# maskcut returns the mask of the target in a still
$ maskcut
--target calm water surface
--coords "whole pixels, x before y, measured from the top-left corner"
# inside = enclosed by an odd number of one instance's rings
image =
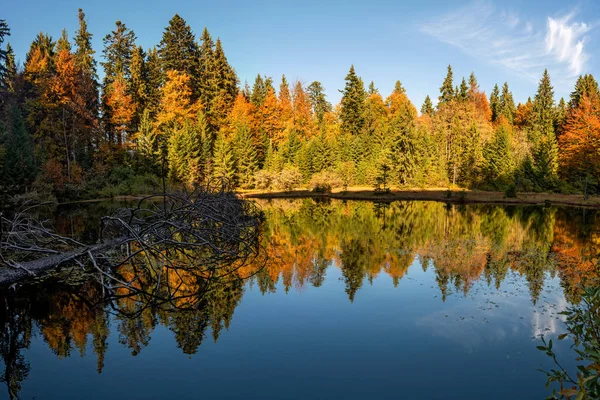
[[[579,298],[578,283],[593,276],[600,225],[596,211],[549,207],[456,206],[430,202],[397,202],[389,205],[360,202],[316,202],[312,200],[279,200],[259,203],[266,214],[263,243],[269,262],[261,269],[249,266],[237,277],[229,277],[190,307],[141,304],[139,299],[125,296],[106,302],[100,286],[76,274],[2,293],[0,348],[3,387],[0,398],[47,399],[173,399],[221,398],[226,399],[369,398],[444,399],[543,399],[547,394],[544,375],[536,369],[553,367],[545,355],[536,349],[539,334],[552,339],[565,330],[558,312]],[[97,235],[97,218],[119,204],[106,203],[56,209],[56,229],[92,241]],[[567,343],[561,343],[556,351],[569,369],[575,365]],[[193,284],[183,279],[182,290],[194,291]]]

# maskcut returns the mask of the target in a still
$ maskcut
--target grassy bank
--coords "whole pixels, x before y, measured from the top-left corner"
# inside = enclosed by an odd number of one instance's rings
[[[450,190],[446,188],[418,189],[392,189],[389,193],[383,194],[375,193],[371,187],[351,187],[344,191],[340,189],[334,190],[330,193],[318,193],[307,190],[296,190],[287,192],[245,191],[239,192],[243,197],[268,199],[273,198],[327,198],[353,200],[385,201],[408,200],[415,200],[438,201],[460,203],[483,203],[516,204],[555,204],[600,208],[600,197],[590,197],[585,201],[583,195],[527,192],[518,193],[516,198],[509,198],[502,192],[471,190]]]

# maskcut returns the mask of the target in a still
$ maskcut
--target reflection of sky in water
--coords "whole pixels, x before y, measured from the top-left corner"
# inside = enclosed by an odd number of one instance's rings
[[[473,351],[479,347],[505,341],[510,337],[522,337],[528,334],[532,339],[543,335],[551,338],[564,332],[563,316],[558,314],[568,306],[561,292],[558,278],[546,277],[546,290],[536,306],[532,304],[526,281],[511,271],[498,290],[481,281],[474,284],[468,294],[456,293],[446,300],[447,306],[442,309],[424,315],[415,322],[418,327],[430,329],[434,335],[448,339],[459,344],[469,351]]]

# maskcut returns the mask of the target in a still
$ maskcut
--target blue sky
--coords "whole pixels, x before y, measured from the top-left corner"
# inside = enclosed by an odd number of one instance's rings
[[[147,1],[141,2],[104,0],[100,2],[27,0],[20,2],[6,2],[0,11],[0,19],[6,19],[13,34],[7,39],[14,46],[18,60],[23,61],[32,39],[41,30],[57,38],[65,27],[72,38],[77,28],[77,8],[82,7],[86,14],[97,57],[101,57],[103,37],[113,29],[116,20],[121,20],[137,34],[137,43],[147,48],[159,43],[165,26],[175,13],[179,13],[198,36],[206,25],[214,38],[220,37],[229,60],[236,70],[242,83],[246,80],[251,84],[257,73],[273,77],[277,86],[283,73],[290,81],[298,80],[307,84],[314,80],[322,81],[331,102],[338,102],[346,73],[352,63],[367,84],[372,79],[385,97],[390,93],[396,80],[401,80],[410,98],[419,107],[427,94],[436,100],[448,63],[453,66],[456,81],[474,71],[482,88],[489,94],[494,84],[508,81],[516,101],[524,101],[534,94],[544,67],[549,69],[557,97],[567,97],[578,74],[596,72],[600,64],[597,56],[600,40],[600,2],[585,0],[572,4],[562,1],[401,1],[397,0],[383,1],[233,1],[229,0],[197,1]]]

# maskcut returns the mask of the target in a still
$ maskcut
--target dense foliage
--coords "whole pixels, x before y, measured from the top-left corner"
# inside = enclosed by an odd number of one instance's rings
[[[177,14],[170,20],[157,47],[146,50],[136,44],[136,34],[119,20],[103,40],[101,82],[85,14],[79,9],[79,28],[71,41],[65,30],[57,41],[42,32],[33,40],[23,66],[16,64],[13,50],[6,40],[11,33],[5,20],[0,23],[0,182],[3,193],[38,192],[64,197],[80,197],[153,191],[166,178],[173,184],[191,186],[213,178],[226,178],[241,188],[289,189],[302,184],[324,190],[314,182],[328,178],[335,186],[378,185],[384,169],[388,183],[399,187],[451,186],[503,190],[513,186],[518,191],[597,191],[599,182],[600,102],[597,83],[591,75],[580,76],[568,102],[556,102],[549,74],[544,70],[536,96],[517,106],[507,83],[495,86],[489,98],[479,87],[474,73],[457,83],[449,65],[435,106],[428,95],[419,114],[398,80],[392,93],[384,99],[372,81],[367,87],[353,66],[349,70],[339,106],[330,105],[320,82],[290,83],[283,75],[277,91],[272,77],[258,75],[253,85],[241,86],[233,67],[228,63],[220,39],[214,41],[206,27],[198,39],[188,24]]]

